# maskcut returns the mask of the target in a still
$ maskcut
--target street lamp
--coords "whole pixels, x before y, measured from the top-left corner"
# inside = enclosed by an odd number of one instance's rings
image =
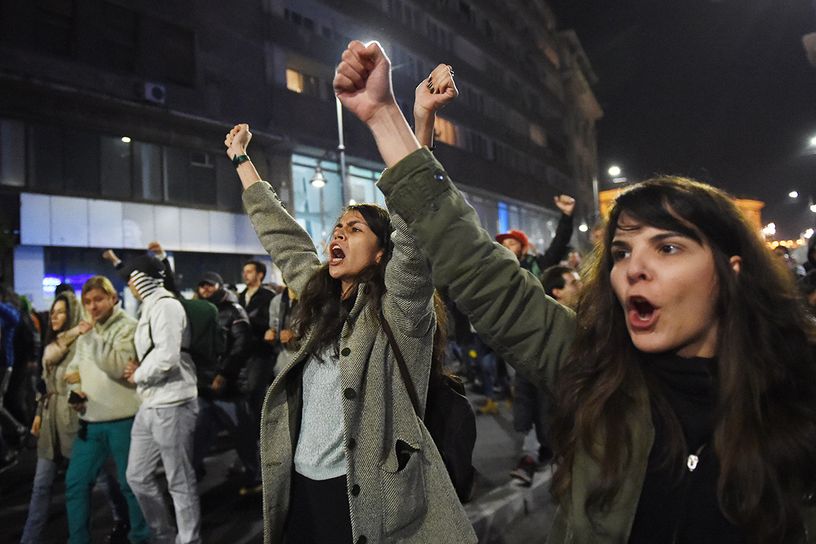
[[[321,239],[325,238],[325,230],[324,217],[325,213],[324,204],[324,193],[323,189],[326,185],[326,180],[319,162],[319,160],[314,174],[309,184],[318,189],[319,195],[320,226]]]
[[[809,147],[814,148],[816,148],[816,135],[815,135],[811,137],[809,141]]]
[[[311,185],[316,188],[321,189],[326,186],[326,180],[321,167],[318,163],[315,172],[310,182]]]
[[[621,175],[621,169],[620,167],[616,165],[611,165],[608,170],[608,174],[613,178],[615,178]]]

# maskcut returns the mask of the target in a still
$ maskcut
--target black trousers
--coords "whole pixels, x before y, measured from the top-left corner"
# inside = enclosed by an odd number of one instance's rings
[[[293,471],[290,506],[284,531],[286,544],[350,544],[352,540],[352,532],[346,482],[345,476],[320,481],[312,480]]]

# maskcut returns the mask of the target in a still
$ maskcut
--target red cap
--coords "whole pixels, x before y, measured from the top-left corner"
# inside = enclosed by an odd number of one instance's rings
[[[511,229],[509,232],[500,234],[496,236],[496,241],[500,243],[504,240],[508,238],[512,238],[516,240],[521,243],[523,247],[529,247],[529,241],[527,236],[522,230]]]

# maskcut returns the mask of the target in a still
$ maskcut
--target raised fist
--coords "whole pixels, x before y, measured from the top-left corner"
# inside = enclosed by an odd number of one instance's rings
[[[415,116],[427,115],[435,112],[443,107],[457,97],[459,93],[457,88],[453,79],[453,70],[451,66],[446,64],[439,64],[431,73],[428,77],[420,82],[415,91],[415,95],[414,112]]]
[[[361,42],[353,40],[341,56],[341,60],[336,69],[333,85],[335,93],[343,105],[363,122],[367,124],[382,107],[396,104],[391,84],[391,63],[379,43],[375,41],[365,45]]]
[[[554,197],[554,203],[564,215],[571,216],[574,210],[575,206],[575,199],[567,195],[561,195]]]
[[[227,156],[231,159],[237,155],[246,154],[246,149],[252,137],[248,124],[236,124],[233,128],[226,136],[224,143],[227,149]]]

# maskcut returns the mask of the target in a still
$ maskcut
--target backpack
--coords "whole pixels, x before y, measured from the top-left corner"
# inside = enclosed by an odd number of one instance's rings
[[[190,345],[188,350],[196,366],[204,368],[215,368],[220,357],[225,353],[227,343],[226,332],[218,323],[218,310],[216,306],[208,301],[200,299],[191,299],[179,298],[191,328]]]
[[[402,354],[398,347],[389,324],[381,314],[380,321],[396,358],[400,374],[416,414],[422,419],[440,453],[452,483],[461,502],[465,503],[469,501],[472,495],[474,484],[475,470],[472,464],[472,456],[476,440],[476,421],[475,414],[469,401],[465,395],[464,385],[458,377],[447,375],[431,376],[426,401],[426,411],[423,417],[419,409],[419,400]]]
[[[226,331],[218,324],[218,311],[216,306],[208,301],[200,299],[190,299],[171,297],[161,297],[163,298],[172,298],[179,301],[186,315],[190,329],[190,347],[182,349],[189,353],[197,367],[204,368],[215,368],[220,357],[226,350]],[[144,358],[152,349],[152,329],[148,329],[151,341],[151,348],[145,353]]]

